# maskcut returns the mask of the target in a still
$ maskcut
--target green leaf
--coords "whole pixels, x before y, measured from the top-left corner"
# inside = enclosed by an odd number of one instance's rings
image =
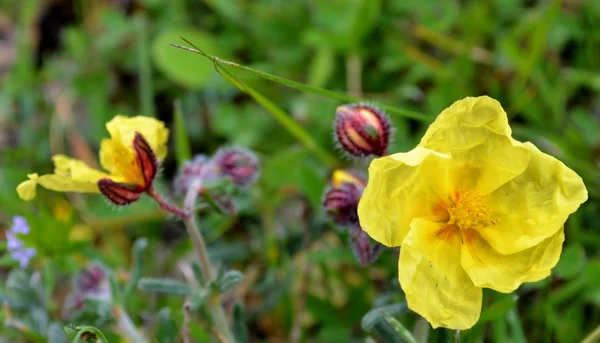
[[[233,330],[236,340],[236,342],[241,343],[246,343],[248,340],[248,330],[246,322],[246,316],[243,304],[239,302],[234,305],[233,312]]]
[[[393,315],[397,315],[403,313],[407,310],[407,304],[404,302],[400,303],[388,305],[378,308],[373,309],[368,312],[363,317],[361,321],[361,325],[362,329],[366,331],[370,331],[377,321],[381,320],[382,316],[382,310]]]
[[[171,27],[159,33],[155,38],[152,44],[153,60],[159,70],[172,80],[186,87],[197,89],[201,89],[208,85],[211,79],[214,75],[213,66],[211,62],[207,60],[200,60],[192,55],[178,49],[171,47],[169,43],[179,41],[180,37],[184,37],[199,44],[209,51],[217,53],[218,49],[218,45],[214,38],[208,34],[190,27],[186,27],[176,28]]]
[[[405,342],[410,343],[417,343],[416,339],[412,336],[411,332],[407,329],[399,322],[396,319],[386,312],[382,310],[382,313],[387,322],[392,326],[394,330]]]
[[[219,288],[220,292],[225,293],[233,287],[238,284],[243,280],[244,276],[240,271],[234,270],[229,270],[222,275],[217,281]]]
[[[104,343],[108,341],[100,330],[92,326],[78,326],[71,324],[63,328],[68,339],[75,343],[81,342],[82,343],[87,342],[91,343],[100,342]]]
[[[507,295],[504,296],[482,311],[478,324],[482,324],[491,321],[502,318],[515,306],[517,299],[517,295]]]
[[[187,295],[191,294],[191,290],[190,286],[182,282],[175,280],[171,279],[149,278],[141,278],[138,284],[138,288],[144,291],[149,292],[163,293],[172,294]]]
[[[175,154],[178,162],[180,166],[186,161],[192,159],[192,152],[188,135],[184,116],[182,108],[181,101],[176,100],[174,104],[175,109],[174,114],[174,128],[175,150]]]
[[[130,275],[130,279],[127,284],[125,288],[123,298],[127,300],[131,294],[132,294],[142,275],[143,262],[144,258],[143,253],[148,245],[148,240],[145,238],[140,238],[135,241],[132,249],[133,261],[131,270]]]
[[[163,308],[158,312],[157,316],[158,320],[157,327],[155,333],[157,341],[163,343],[174,343],[178,341],[179,331],[177,326],[177,322],[172,318],[171,314],[171,310],[168,308]]]
[[[560,258],[559,262],[553,270],[553,274],[563,279],[569,280],[579,275],[585,266],[586,260],[586,256],[584,247],[580,243],[576,242],[566,247],[563,252]]]

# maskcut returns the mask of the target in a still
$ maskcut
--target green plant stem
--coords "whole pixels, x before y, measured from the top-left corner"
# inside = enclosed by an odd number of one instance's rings
[[[136,327],[130,317],[122,306],[118,305],[113,307],[112,311],[115,316],[117,320],[117,324],[122,334],[131,342],[142,343],[146,343],[147,341],[138,331]]]
[[[183,218],[187,231],[192,241],[200,265],[203,278],[208,282],[214,281],[215,275],[210,264],[206,245],[203,237],[199,229],[194,212],[194,208],[202,185],[202,180],[198,179],[191,185],[186,194],[184,202],[184,208],[185,212],[191,214]],[[223,336],[229,342],[235,342],[233,334],[229,325],[223,308],[220,297],[217,293],[206,302],[207,312],[212,318],[212,322],[217,332]],[[222,339],[218,335],[217,339]]]
[[[587,336],[583,339],[581,343],[592,343],[600,341],[600,326],[598,326]]]
[[[344,102],[363,102],[369,100],[316,87],[280,77],[254,69],[208,54],[195,47],[192,43],[181,37],[187,43],[191,45],[194,49],[176,44],[170,43],[171,46],[199,54],[211,60],[221,68],[225,65],[249,72],[261,78],[287,86],[296,89],[320,95],[332,99]],[[397,108],[393,106],[382,104],[377,105],[391,114],[402,116],[427,122],[431,122],[434,118],[431,116],[421,113],[404,109]]]

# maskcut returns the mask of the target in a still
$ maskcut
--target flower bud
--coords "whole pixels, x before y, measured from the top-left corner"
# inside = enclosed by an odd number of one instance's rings
[[[196,155],[192,161],[186,161],[180,169],[173,183],[174,192],[180,195],[185,193],[193,183],[195,179],[200,178],[204,180],[209,179],[214,179],[216,176],[216,170],[213,169],[209,163],[209,158],[205,155]]]
[[[357,175],[341,170],[336,170],[333,174],[331,184],[326,191],[323,200],[323,208],[328,217],[337,224],[342,225],[358,223],[357,206],[367,181]]]
[[[218,151],[214,156],[212,162],[222,176],[231,178],[234,184],[240,187],[244,188],[249,186],[257,180],[260,170],[259,163],[257,158],[254,153],[246,149],[236,148],[226,148]]]
[[[63,315],[68,318],[72,318],[74,314],[74,311],[79,311],[84,309],[86,300],[99,301],[103,302],[110,301],[112,296],[111,293],[110,283],[107,270],[103,267],[95,263],[90,265],[83,270],[72,280],[73,284],[71,292],[65,300],[63,310]]]
[[[385,155],[389,144],[391,127],[388,117],[379,109],[362,103],[360,104],[352,104],[339,106],[336,110],[336,117],[334,127],[337,141],[343,150],[352,156],[361,157],[372,155],[381,156]]]
[[[383,245],[377,242],[371,243],[371,240],[368,234],[362,230],[361,226],[357,224],[350,227],[350,244],[357,259],[362,266],[366,266],[375,261],[379,256],[382,250]]]

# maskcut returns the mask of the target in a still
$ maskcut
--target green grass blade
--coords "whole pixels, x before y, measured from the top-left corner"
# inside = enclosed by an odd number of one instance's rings
[[[347,94],[340,93],[298,82],[264,72],[226,60],[220,58],[206,53],[196,47],[189,41],[182,37],[182,39],[194,48],[187,47],[172,43],[170,45],[174,47],[199,54],[211,60],[223,70],[223,66],[228,66],[251,73],[261,78],[296,89],[320,95],[332,99],[344,102],[360,102],[369,101],[367,99],[351,96]],[[382,104],[377,105],[386,111],[390,114],[397,115],[427,122],[431,122],[433,117],[422,113],[398,108],[393,106]]]
[[[259,92],[238,80],[218,63],[216,59],[213,59],[216,71],[222,76],[237,87],[241,91],[250,95],[281,125],[302,144],[312,151],[324,162],[330,167],[334,167],[338,162],[336,158],[330,153],[321,147],[305,129],[296,122],[283,110]]]

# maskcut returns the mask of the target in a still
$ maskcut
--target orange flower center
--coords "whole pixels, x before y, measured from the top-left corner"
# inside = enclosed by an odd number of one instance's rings
[[[461,234],[462,242],[468,242],[478,230],[497,223],[500,219],[489,217],[493,210],[487,206],[485,197],[472,191],[466,190],[460,190],[455,192],[445,201],[441,207],[447,212],[447,219],[446,226],[438,231],[437,236],[445,240],[447,240],[459,233]]]

